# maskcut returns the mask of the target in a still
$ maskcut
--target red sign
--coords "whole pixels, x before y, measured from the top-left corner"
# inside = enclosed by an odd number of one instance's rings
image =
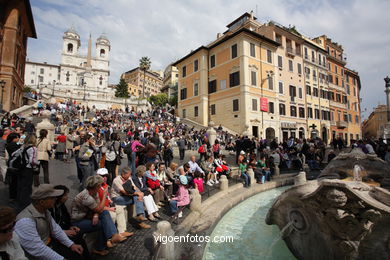
[[[268,99],[263,97],[261,98],[260,99],[260,111],[268,112]]]

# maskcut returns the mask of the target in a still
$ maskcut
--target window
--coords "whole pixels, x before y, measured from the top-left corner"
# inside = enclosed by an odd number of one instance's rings
[[[221,90],[226,89],[226,80],[221,80],[220,83],[220,88]]]
[[[283,60],[282,56],[278,56],[278,67],[281,68],[283,67]]]
[[[289,92],[291,99],[291,101],[294,101],[294,99],[296,96],[296,87],[291,85],[289,87]]]
[[[338,73],[338,69],[337,65],[334,65],[334,69],[336,74]]]
[[[215,115],[216,113],[216,108],[215,104],[212,104],[210,107],[210,111],[211,115]]]
[[[312,62],[315,62],[315,53],[312,49]]]
[[[295,117],[297,116],[297,111],[295,106],[290,106],[290,116]]]
[[[350,114],[348,114],[348,122],[351,122],[352,124],[352,115]]]
[[[235,44],[231,46],[231,57],[232,59],[237,57],[237,44]]]
[[[312,74],[313,76],[313,80],[316,81],[317,79],[317,75],[315,70],[313,70],[313,74]]]
[[[303,107],[299,107],[299,117],[301,118],[305,118],[305,109]]]
[[[187,98],[187,88],[184,88],[180,90],[180,99],[183,100]]]
[[[313,86],[313,96],[318,97],[319,93],[318,92],[318,88],[314,88]]]
[[[302,88],[299,88],[298,91],[298,95],[301,100],[303,97]]]
[[[298,74],[302,74],[302,65],[299,63],[297,63],[297,66]]]
[[[105,51],[106,50],[102,49],[100,51],[100,57],[103,57],[104,59],[105,55]]]
[[[212,55],[210,58],[210,66],[211,68],[215,67],[215,55]]]
[[[307,117],[309,118],[313,118],[313,111],[311,107],[308,107],[307,110]]]
[[[306,93],[307,95],[311,95],[311,86],[307,85],[306,86]]]
[[[183,66],[182,71],[182,76],[185,77],[186,77],[186,66]]]
[[[198,113],[199,111],[198,110],[198,106],[195,106],[194,109],[194,117],[198,117]]]
[[[320,52],[318,55],[318,59],[319,65],[322,65],[322,58]]]
[[[267,50],[267,61],[268,63],[272,63],[272,54],[271,50]]]
[[[208,87],[208,92],[209,94],[213,93],[217,91],[217,81],[215,80],[211,81],[210,80]]]
[[[359,122],[359,116],[357,114],[355,117],[355,123],[358,124]]]
[[[33,71],[31,71],[31,75],[34,75],[36,73]]]
[[[293,61],[291,60],[289,60],[289,71],[292,72],[293,72]]]
[[[337,76],[335,78],[335,85],[339,85],[339,80]]]
[[[275,114],[274,113],[274,103],[272,102],[267,103],[269,104],[269,113]]]
[[[285,104],[281,104],[280,102],[279,107],[279,114],[281,115],[285,115],[286,113]]]
[[[230,87],[232,87],[236,86],[240,84],[239,71],[235,72],[230,74]]]
[[[255,44],[254,43],[250,43],[250,56],[255,57],[256,57],[255,48]]]
[[[195,60],[194,63],[194,72],[198,71],[198,70],[199,66],[198,68],[199,64],[198,60]]]
[[[43,81],[43,76],[39,76],[38,78],[40,83],[44,82]],[[67,81],[68,81],[68,80],[67,79]]]
[[[356,88],[355,87],[353,88],[354,96],[356,96]]]
[[[283,86],[283,82],[279,82],[279,93],[282,94],[283,94],[284,90]]]
[[[307,80],[308,79],[310,79],[310,68],[306,67],[305,68],[305,72]]]
[[[183,109],[182,112],[182,117],[185,118],[186,118],[186,109]]]
[[[320,119],[320,114],[319,109],[315,109],[314,111],[315,115],[315,119]]]
[[[256,74],[258,74],[254,71],[251,71],[251,84],[252,86],[256,86],[257,85],[256,82]]]
[[[40,68],[40,74],[44,74],[44,68]]]
[[[199,84],[198,83],[194,83],[194,96],[198,96],[199,94]]]
[[[305,46],[304,51],[305,59],[308,59],[308,50]]]
[[[67,46],[67,51],[68,53],[72,53],[73,51],[73,44],[71,43],[70,42]]]
[[[336,94],[336,100],[337,102],[341,102],[341,95],[340,94]]]
[[[332,75],[328,75],[328,79],[330,83],[333,83],[333,76]]]
[[[268,77],[268,88],[271,90],[273,90],[273,78],[272,77]]]
[[[31,81],[31,84],[35,83],[34,82],[33,78]]]
[[[257,111],[257,99],[252,99],[252,109],[253,111]]]
[[[233,102],[233,112],[235,112],[239,110],[239,100],[238,99],[234,99]]]
[[[275,41],[279,43],[280,44],[282,44],[282,39],[281,35],[276,34],[275,37]]]
[[[350,93],[350,86],[348,85],[346,85],[347,94],[349,95]]]
[[[343,118],[344,122],[348,122],[348,116],[345,112],[343,115]]]

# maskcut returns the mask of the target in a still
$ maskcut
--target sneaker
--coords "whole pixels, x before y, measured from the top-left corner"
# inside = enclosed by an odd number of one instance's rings
[[[208,181],[212,184],[214,184],[214,181],[211,179]]]
[[[156,218],[159,218],[160,220],[161,216],[156,212],[152,215]]]
[[[144,229],[148,229],[152,227],[151,226],[143,222],[142,222],[138,224],[140,228]]]
[[[213,186],[213,185],[209,180],[206,184],[209,186]]]
[[[180,213],[179,211],[178,218],[182,218],[183,215],[181,211]]]
[[[217,180],[215,180],[215,184],[219,184],[219,181]]]

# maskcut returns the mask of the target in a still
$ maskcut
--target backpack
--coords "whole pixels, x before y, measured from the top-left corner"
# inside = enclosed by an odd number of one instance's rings
[[[129,142],[128,144],[124,146],[123,150],[125,154],[130,155],[132,152],[131,145],[132,147],[132,142]]]
[[[20,171],[24,169],[27,165],[28,161],[27,163],[26,157],[27,151],[28,148],[27,148],[22,147],[15,151],[14,151],[10,157],[9,162],[9,169],[14,172]]]
[[[198,153],[204,153],[205,151],[204,147],[205,146],[201,145],[198,150]]]

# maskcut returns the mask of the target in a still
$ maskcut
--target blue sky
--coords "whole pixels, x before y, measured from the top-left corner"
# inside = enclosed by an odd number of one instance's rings
[[[152,63],[152,69],[164,70],[167,65],[200,46],[209,43],[215,38],[217,33],[225,31],[225,26],[243,13],[253,9],[260,22],[274,20],[286,26],[293,25],[306,36],[313,37],[324,34],[343,45],[347,57],[348,67],[359,72],[362,84],[361,96],[363,116],[367,116],[377,104],[385,102],[383,77],[390,74],[390,32],[389,28],[390,20],[388,13],[390,6],[390,0],[348,0],[344,1],[328,0],[249,0],[243,1],[207,0],[42,0],[31,0],[32,7],[38,39],[29,39],[28,58],[33,61],[58,64],[60,60],[63,32],[73,25],[80,35],[82,44],[80,52],[86,54],[87,40],[91,32],[93,41],[104,32],[111,42],[110,65],[111,72],[110,83],[117,83],[121,73],[138,66],[140,56],[150,56]]]

